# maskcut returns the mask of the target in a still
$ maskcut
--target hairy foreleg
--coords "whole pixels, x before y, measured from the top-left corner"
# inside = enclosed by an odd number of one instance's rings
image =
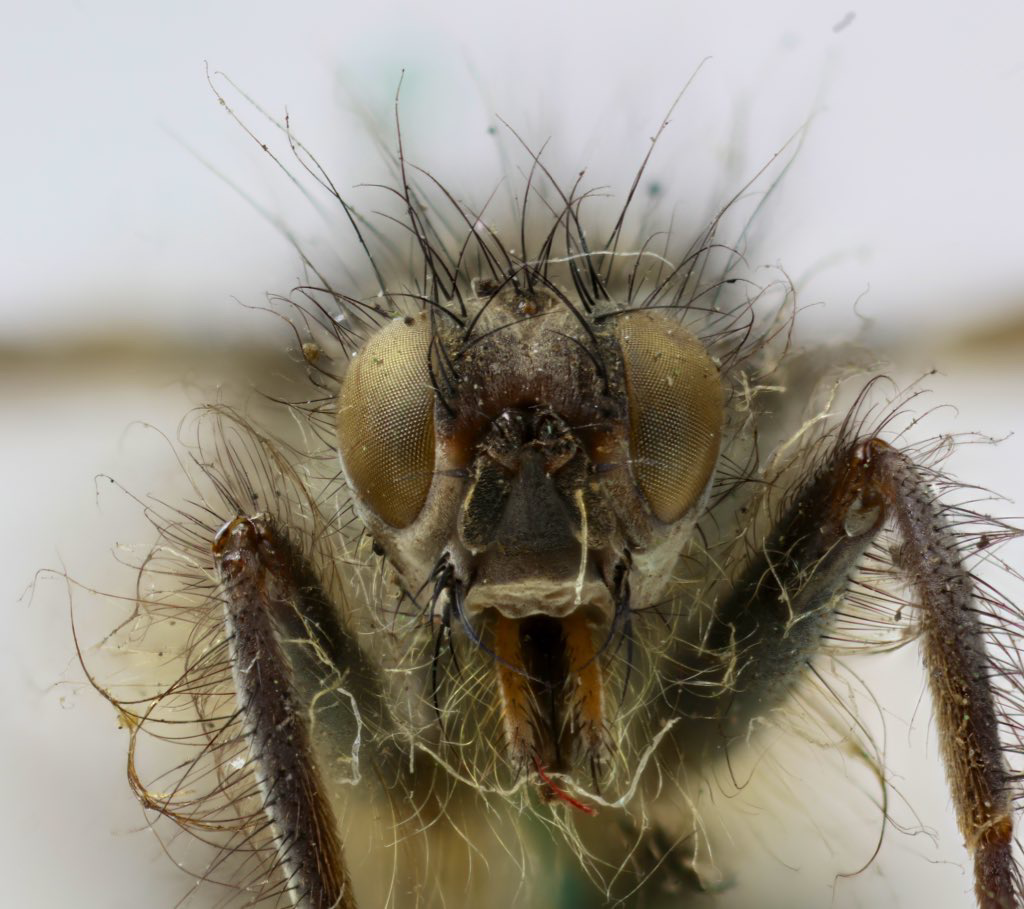
[[[1011,852],[1013,832],[1011,783],[998,732],[998,719],[991,681],[992,666],[986,651],[970,573],[963,562],[955,532],[948,525],[933,490],[911,459],[878,438],[834,446],[810,482],[798,490],[764,544],[760,546],[708,627],[697,656],[683,661],[694,668],[678,708],[692,719],[692,729],[718,748],[747,735],[751,721],[782,702],[809,661],[818,653],[846,593],[856,564],[886,524],[901,536],[897,566],[912,587],[919,610],[919,626],[942,752],[961,830],[974,860],[977,900],[982,909],[1009,909],[1018,905],[1019,877]]]
[[[222,592],[236,694],[244,728],[284,882],[294,907],[309,909],[356,909],[334,815],[315,758],[309,717],[299,693],[298,666],[282,643],[302,621],[303,604],[318,603],[323,621],[316,623],[309,644],[327,652],[338,649],[330,640],[339,638],[324,607],[327,602],[288,540],[265,515],[235,518],[218,533],[213,548]]]
[[[944,762],[958,816],[959,827],[974,858],[976,895],[980,906],[1006,909],[1019,905],[1019,875],[1011,854],[1013,838],[1012,794],[998,730],[998,722],[990,679],[992,672],[975,606],[972,579],[962,560],[955,534],[945,523],[934,494],[909,458],[880,440],[872,440],[860,448],[865,471],[870,472],[903,539],[898,564],[915,589],[920,608],[924,660],[927,668]]]

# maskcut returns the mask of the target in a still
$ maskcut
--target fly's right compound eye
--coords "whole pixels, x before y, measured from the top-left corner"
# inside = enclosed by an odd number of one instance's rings
[[[426,312],[414,318],[396,319],[376,333],[352,361],[343,380],[338,402],[337,423],[340,456],[349,485],[358,501],[386,524],[399,529],[409,526],[421,512],[432,482],[435,454],[434,415],[435,395],[428,365],[432,331]]]

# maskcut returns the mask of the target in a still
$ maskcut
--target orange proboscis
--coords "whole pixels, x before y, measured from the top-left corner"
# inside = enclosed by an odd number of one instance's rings
[[[534,745],[530,719],[532,707],[532,698],[529,679],[526,673],[518,620],[498,615],[494,623],[494,651],[497,658],[497,671],[502,704],[502,711],[506,735],[510,750],[520,758],[525,758]]]
[[[535,711],[537,707],[523,648],[523,620],[498,615],[493,619],[493,642],[504,726],[510,755],[524,765],[532,762],[542,786],[542,796],[548,801],[557,799],[588,815],[595,816],[596,810],[570,795],[551,778],[545,766],[546,761],[541,752],[545,745],[537,740]],[[570,747],[572,735],[579,735],[592,755],[599,745],[603,724],[603,679],[592,631],[585,617],[579,612],[559,620],[565,656],[566,688],[558,712],[571,722],[562,728],[563,746]]]
[[[603,683],[601,667],[595,647],[593,633],[582,613],[576,612],[563,619],[562,628],[568,660],[568,678],[569,682],[568,707],[579,723],[579,732],[585,739],[588,747],[595,748],[599,743],[603,722]]]

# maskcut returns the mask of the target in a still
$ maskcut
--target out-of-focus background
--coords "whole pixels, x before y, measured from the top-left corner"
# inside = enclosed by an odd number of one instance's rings
[[[1006,439],[997,446],[963,445],[950,464],[958,475],[1011,496],[1001,513],[1021,514],[1024,409],[1024,263],[1019,222],[1024,206],[1024,8],[1014,2],[946,3],[923,2],[541,3],[349,4],[181,3],[171,6],[56,0],[6,9],[0,47],[3,214],[0,241],[0,398],[4,620],[0,637],[0,701],[6,742],[0,752],[0,860],[8,905],[116,907],[174,905],[188,882],[160,853],[124,783],[124,738],[109,707],[82,686],[72,652],[65,587],[51,579],[23,597],[38,567],[64,565],[77,580],[129,593],[130,576],[115,566],[119,548],[151,538],[143,519],[94,476],[105,471],[139,492],[158,491],[170,457],[135,421],[151,422],[169,433],[196,398],[190,384],[247,380],[282,337],[277,326],[243,308],[297,283],[297,255],[256,206],[285,221],[307,247],[357,258],[341,226],[327,227],[219,105],[207,83],[205,65],[226,73],[273,116],[285,115],[346,195],[363,205],[356,183],[381,176],[366,117],[387,121],[400,72],[407,152],[448,183],[483,196],[502,173],[490,128],[503,116],[536,147],[546,140],[565,177],[588,165],[594,182],[622,195],[671,101],[706,57],[649,171],[685,216],[688,201],[739,186],[805,125],[802,148],[758,230],[763,262],[784,267],[808,308],[799,321],[801,338],[827,340],[860,337],[892,350],[908,380],[938,366],[928,404],[951,404],[931,417],[931,431],[979,432]],[[895,781],[936,838],[889,835],[880,861],[853,883],[841,880],[821,905],[971,906],[970,882],[945,790],[913,651],[891,656],[875,687],[891,712],[889,749]],[[246,120],[270,133],[250,107]]]

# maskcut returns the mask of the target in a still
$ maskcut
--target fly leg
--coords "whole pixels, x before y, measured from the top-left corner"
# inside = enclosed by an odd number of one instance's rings
[[[291,904],[299,909],[355,909],[356,905],[333,812],[316,758],[304,680],[319,662],[322,670],[328,663],[361,676],[358,655],[304,557],[266,514],[230,520],[216,536],[212,549],[220,585],[235,688],[244,731],[274,843],[277,863]],[[292,646],[301,637],[303,647]]]
[[[1020,905],[1019,873],[1011,854],[1013,835],[1011,780],[999,736],[999,723],[992,683],[993,667],[986,648],[970,572],[965,565],[955,531],[948,525],[934,491],[909,457],[878,438],[836,445],[814,475],[797,493],[718,609],[701,645],[695,674],[684,686],[679,709],[693,719],[691,728],[716,748],[746,736],[751,721],[782,702],[804,668],[818,652],[840,606],[858,561],[884,526],[892,527],[901,539],[897,567],[913,590],[943,759],[962,834],[973,857],[976,895],[980,909],[1011,909]],[[701,691],[714,695],[701,706]]]

